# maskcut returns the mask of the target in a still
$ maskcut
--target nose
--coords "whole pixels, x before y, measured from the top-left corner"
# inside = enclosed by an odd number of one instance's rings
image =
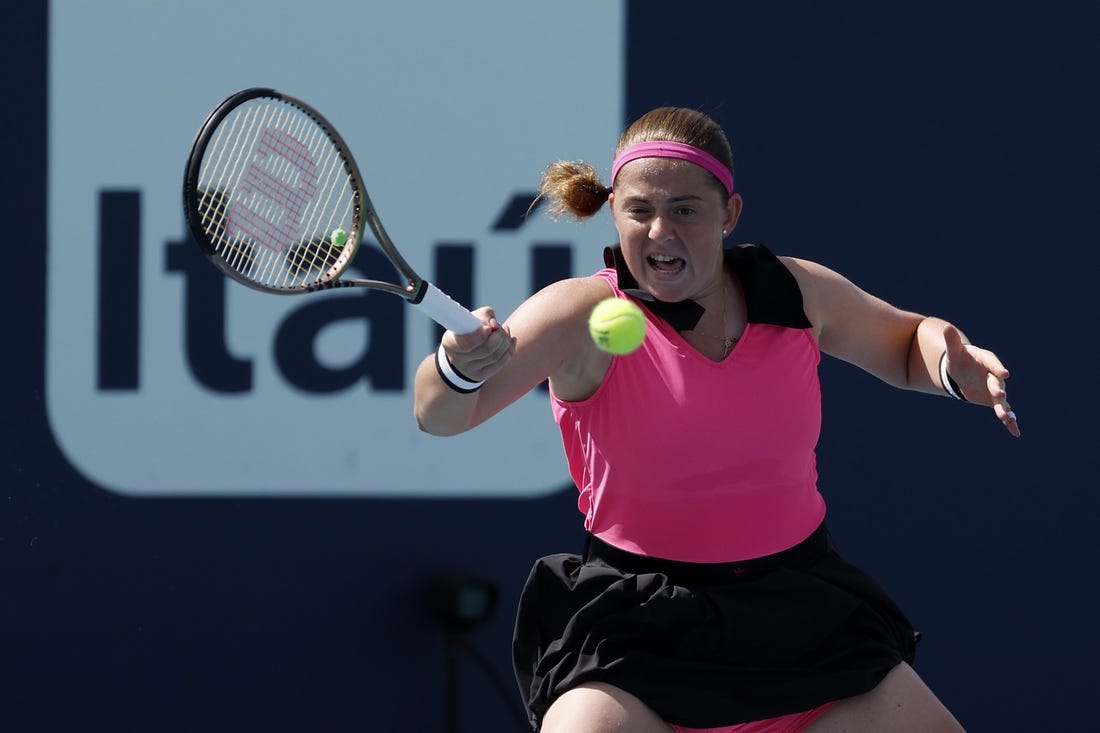
[[[673,238],[674,234],[673,227],[667,217],[660,215],[655,215],[650,222],[650,239],[654,241],[667,241]]]

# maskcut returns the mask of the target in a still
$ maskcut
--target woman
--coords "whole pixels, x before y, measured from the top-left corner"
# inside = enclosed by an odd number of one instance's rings
[[[556,555],[538,560],[526,585],[517,618],[514,645],[516,673],[532,725],[543,733],[833,731],[959,731],[961,727],[910,667],[917,636],[902,612],[872,579],[840,558],[824,526],[825,504],[817,489],[814,450],[821,426],[817,365],[822,351],[861,367],[893,386],[965,399],[989,407],[1015,437],[1020,431],[1003,389],[1008,372],[993,353],[970,345],[957,328],[945,321],[893,308],[818,263],[773,255],[761,246],[723,247],[743,208],[734,188],[732,156],[724,132],[706,115],[682,108],[661,108],[644,115],[622,135],[607,189],[587,164],[555,163],[544,176],[542,191],[553,212],[585,218],[609,204],[621,243],[604,253],[608,267],[593,275],[554,283],[527,300],[501,325],[490,307],[477,310],[484,326],[471,334],[445,333],[439,351],[419,366],[414,413],[422,430],[448,436],[476,427],[549,378],[553,414],[560,427],[587,532],[584,555]],[[607,297],[632,298],[644,307],[648,328],[642,347],[623,357],[598,350],[587,330],[588,313]]]

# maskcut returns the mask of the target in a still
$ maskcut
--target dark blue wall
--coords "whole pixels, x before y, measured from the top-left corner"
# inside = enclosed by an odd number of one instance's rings
[[[977,4],[803,3],[629,3],[627,108],[630,118],[659,103],[699,106],[719,118],[731,134],[746,211],[734,240],[763,242],[776,251],[820,260],[896,305],[953,319],[977,342],[995,348],[1013,372],[1009,392],[1026,437],[1015,442],[980,408],[890,390],[852,367],[824,362],[826,422],[818,462],[832,527],[845,553],[880,577],[924,632],[917,668],[971,731],[1083,730],[1091,726],[1100,597],[1094,587],[1099,501],[1091,468],[1098,441],[1096,313],[1098,76],[1095,16],[1012,0]],[[45,243],[46,79],[46,9],[32,3],[6,8],[0,36],[7,103],[0,125],[8,151],[0,208],[7,233],[5,413],[0,508],[0,730],[224,731],[442,731],[446,729],[444,643],[423,602],[428,578],[443,570],[498,582],[501,610],[469,638],[512,695],[508,653],[512,607],[532,558],[576,546],[580,535],[572,488],[541,501],[146,500],[122,498],[93,487],[67,464],[50,436],[43,403]],[[473,655],[460,656],[458,730],[520,731],[514,696],[505,699]]]

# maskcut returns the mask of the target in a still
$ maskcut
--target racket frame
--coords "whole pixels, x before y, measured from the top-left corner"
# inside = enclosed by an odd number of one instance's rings
[[[428,281],[418,275],[397,248],[386,231],[371,201],[358,166],[345,140],[328,120],[315,108],[297,97],[266,87],[253,87],[231,94],[211,112],[196,134],[184,171],[183,204],[188,227],[199,248],[221,271],[236,281],[262,292],[286,295],[349,287],[362,287],[379,290],[400,296],[446,328],[461,333],[471,332],[482,325],[479,319]],[[319,280],[301,285],[274,287],[253,280],[229,265],[221,255],[205,230],[197,203],[200,196],[199,177],[205,152],[218,127],[236,108],[249,101],[260,97],[272,98],[299,108],[321,128],[338,150],[345,166],[356,201],[355,210],[356,226],[348,235],[347,250]],[[351,263],[362,242],[362,225],[365,221],[385,255],[406,283],[400,284],[381,280],[339,277]]]

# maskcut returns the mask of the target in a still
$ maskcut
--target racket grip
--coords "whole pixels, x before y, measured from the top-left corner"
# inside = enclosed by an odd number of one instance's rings
[[[447,329],[456,333],[469,333],[479,329],[483,323],[467,309],[458,303],[434,285],[429,282],[419,303],[412,303],[426,315]]]

